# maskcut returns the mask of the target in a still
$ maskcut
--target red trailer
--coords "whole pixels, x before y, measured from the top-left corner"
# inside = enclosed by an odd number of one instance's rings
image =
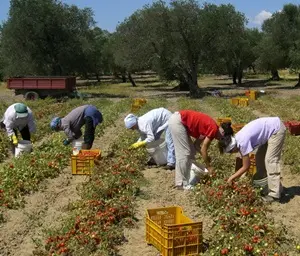
[[[63,96],[76,97],[77,93],[76,92],[76,77],[72,77],[70,76],[66,77],[62,77],[21,77],[9,78],[7,81],[7,88],[15,90],[16,95],[22,94],[26,100],[34,100],[40,98],[46,98],[47,96],[54,97],[59,97]]]

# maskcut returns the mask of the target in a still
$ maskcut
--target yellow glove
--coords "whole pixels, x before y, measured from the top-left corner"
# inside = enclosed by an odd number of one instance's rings
[[[138,148],[146,145],[146,142],[144,141],[141,141],[137,142],[133,144],[128,148],[130,149],[137,149]]]
[[[15,134],[13,134],[12,136],[11,134],[10,141],[15,145],[19,144],[18,143],[18,140]]]

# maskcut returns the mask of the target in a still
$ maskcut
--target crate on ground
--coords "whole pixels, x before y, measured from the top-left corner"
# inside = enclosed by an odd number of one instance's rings
[[[217,121],[217,125],[219,126],[223,123],[225,123],[230,122],[231,124],[232,120],[230,117],[226,117],[224,118],[217,118],[216,123]]]
[[[93,149],[91,150],[80,150],[78,155],[72,155],[71,160],[71,164],[72,174],[77,175],[91,175],[95,164],[95,159],[99,159],[101,155],[101,150],[97,149]]]
[[[146,104],[147,100],[143,98],[137,98],[133,100],[133,105],[138,106],[144,106],[142,105]]]
[[[132,113],[136,113],[145,103],[146,105],[147,100],[143,98],[135,98],[137,99],[133,99],[133,102],[131,106],[131,111]]]
[[[258,92],[254,90],[247,90],[245,93],[246,96],[251,100],[257,100]]]
[[[244,107],[249,105],[249,99],[247,98],[240,98],[239,101],[239,106],[243,106]]]
[[[245,123],[241,123],[239,124],[232,124],[231,126],[233,130],[234,133],[236,133],[242,129],[245,125]]]
[[[230,100],[230,104],[233,105],[238,106],[239,104],[239,98],[231,98]]]
[[[146,214],[146,242],[150,245],[152,245],[157,248],[160,252],[162,256],[197,255],[202,251],[202,222],[193,222],[191,219],[184,215],[181,207],[165,207],[163,208],[147,209]]]
[[[141,106],[132,105],[131,108],[131,113],[135,113],[139,111],[141,107]]]
[[[292,135],[300,135],[300,121],[288,121],[284,123],[287,128]]]

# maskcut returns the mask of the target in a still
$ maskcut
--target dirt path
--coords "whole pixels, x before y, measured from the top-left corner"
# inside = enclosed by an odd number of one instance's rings
[[[181,191],[172,188],[174,184],[175,176],[175,171],[167,171],[161,168],[151,168],[143,171],[144,177],[146,180],[146,184],[141,187],[141,194],[142,196],[137,199],[137,203],[136,216],[137,220],[136,227],[132,229],[126,229],[124,234],[126,238],[127,242],[119,248],[119,255],[124,256],[140,255],[147,256],[156,256],[160,254],[155,247],[148,245],[145,241],[145,219],[146,209],[173,206],[180,206],[186,215],[195,221],[203,221],[203,233],[205,238],[209,238],[210,234],[210,230],[213,223],[209,217],[204,214],[198,206],[197,206],[192,192],[188,191]],[[175,98],[168,98],[168,109],[173,112],[178,110],[178,98],[174,97]]]
[[[7,222],[0,227],[0,256],[12,255],[19,256],[27,256],[32,255],[33,250],[36,248],[36,243],[46,240],[44,230],[53,227],[57,227],[60,223],[60,219],[67,215],[69,203],[75,201],[80,198],[77,192],[76,187],[89,179],[85,176],[72,176],[70,167],[63,170],[59,177],[46,180],[43,185],[44,189],[26,197],[26,204],[24,209],[12,210],[8,210],[6,213]],[[95,140],[94,144],[94,148],[100,148],[105,151],[109,148],[115,138],[115,134],[123,129],[123,114],[116,123],[116,127],[110,127],[105,130],[105,134],[100,138]]]
[[[131,229],[126,229],[124,234],[128,242],[119,248],[119,255],[124,256],[140,255],[147,256],[156,256],[160,254],[153,246],[149,246],[145,241],[145,219],[146,209],[150,208],[154,208],[174,206],[180,206],[186,215],[195,221],[203,221],[203,233],[205,238],[209,237],[212,224],[211,219],[203,213],[193,200],[193,193],[188,191],[181,191],[173,189],[172,186],[174,185],[175,173],[174,171],[167,171],[160,168],[153,168],[151,169],[147,169],[143,171],[144,176],[148,183],[141,188],[142,196],[137,201],[136,217],[138,221],[135,228]]]

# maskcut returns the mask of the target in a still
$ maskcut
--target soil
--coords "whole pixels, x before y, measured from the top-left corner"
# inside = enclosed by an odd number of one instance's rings
[[[0,226],[0,256],[14,255],[17,256],[27,256],[31,255],[39,243],[43,243],[46,239],[45,234],[45,230],[52,228],[59,227],[60,223],[60,220],[68,214],[68,207],[70,203],[80,199],[80,197],[77,192],[77,186],[89,180],[87,176],[72,176],[70,167],[64,169],[58,177],[53,179],[47,179],[39,191],[25,198],[26,203],[24,209],[12,210],[7,210],[5,213],[6,222]],[[109,146],[113,143],[117,133],[123,129],[123,114],[117,121],[115,127],[110,127],[105,130],[105,134],[100,138],[96,139],[94,143],[94,148],[100,148],[104,151],[109,149]]]
[[[77,192],[77,186],[87,181],[86,176],[72,176],[70,167],[63,170],[59,177],[45,181],[41,190],[33,194],[26,197],[26,201],[25,208],[16,210],[7,210],[5,213],[6,223],[0,224],[0,256],[14,255],[17,256],[30,256],[35,249],[37,244],[45,240],[45,230],[54,227],[59,227],[60,223],[60,219],[67,215],[69,203],[75,201],[80,198]],[[119,247],[119,254],[123,256],[142,255],[156,256],[160,253],[152,246],[149,246],[145,241],[145,219],[146,209],[151,208],[173,206],[180,206],[186,215],[195,221],[202,221],[204,238],[208,239],[215,234],[211,233],[212,220],[196,205],[192,192],[176,190],[172,188],[174,181],[174,171],[167,171],[160,168],[151,168],[143,171],[146,182],[141,185],[141,195],[136,202],[136,216],[137,220],[135,228],[131,229],[126,229],[124,233],[127,241],[123,245]],[[296,224],[300,222],[300,214],[299,210],[300,200],[300,196],[299,175],[292,174],[287,166],[283,167],[283,184],[285,188],[285,195],[281,203],[275,203],[270,206],[272,212],[270,213],[278,224],[283,223],[287,228],[290,235],[294,237],[300,237],[300,226]],[[162,88],[160,92],[156,89],[145,91],[141,91],[139,96],[150,97],[163,96],[168,98],[170,111],[176,111],[178,107],[176,104],[177,98],[186,94],[178,92],[173,92],[168,88]],[[105,150],[107,150],[116,137],[119,131],[123,129],[123,114],[117,122],[115,127],[106,128],[104,136],[95,141],[95,146]],[[220,117],[220,113],[204,104],[202,111],[214,117]],[[295,94],[297,90],[286,90],[282,89],[279,94],[285,97]],[[263,113],[256,111],[252,112],[258,116],[267,116]]]
[[[201,221],[203,224],[203,233],[205,239],[209,239],[213,234],[210,232],[213,222],[196,204],[193,192],[174,189],[175,171],[167,171],[161,168],[151,168],[143,171],[146,182],[141,188],[141,192],[142,196],[138,198],[137,203],[136,216],[137,220],[135,228],[131,229],[126,229],[124,233],[127,242],[119,247],[119,255],[124,256],[140,255],[149,256],[155,256],[159,255],[158,250],[145,242],[146,233],[145,218],[147,209],[164,207],[177,206],[181,207],[185,215],[195,221]],[[173,112],[178,110],[177,98],[168,98],[168,109]]]
[[[203,233],[205,238],[209,238],[211,236],[210,231],[212,224],[211,219],[203,213],[199,207],[195,204],[193,193],[188,191],[177,190],[171,187],[174,185],[175,173],[174,171],[167,171],[161,168],[151,168],[143,171],[144,176],[148,183],[141,187],[141,196],[137,201],[136,217],[138,221],[135,228],[125,230],[125,235],[127,242],[119,248],[119,255],[124,256],[140,255],[149,256],[156,256],[160,254],[153,246],[149,245],[145,242],[145,236],[146,232],[145,227],[145,221],[146,209],[153,208],[176,206],[182,207],[184,214],[191,218],[192,220],[203,222]]]

